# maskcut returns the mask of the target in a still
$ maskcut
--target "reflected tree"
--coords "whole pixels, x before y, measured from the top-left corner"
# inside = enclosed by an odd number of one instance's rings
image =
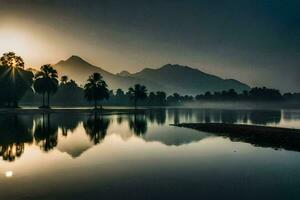
[[[21,157],[21,156],[23,153],[25,148],[25,144],[23,143],[12,143],[14,144],[5,145],[1,145],[0,148],[0,156],[2,156],[3,160],[8,161],[10,162],[15,161],[16,158]]]
[[[129,126],[130,130],[131,130],[138,136],[144,135],[147,131],[148,128],[146,127],[148,126],[146,117],[144,116],[146,115],[140,115],[134,114],[134,116],[133,118],[129,118]]]
[[[178,109],[168,109],[168,112],[169,120],[173,121],[174,124],[180,124],[180,119],[179,114],[180,116]]]
[[[166,109],[153,109],[152,111],[151,109],[147,115],[147,117],[152,123],[155,122],[160,125],[161,125],[165,124],[166,120]]]
[[[222,110],[221,113],[221,119],[223,123],[234,123],[238,122],[238,115],[237,111],[226,110]]]
[[[99,118],[97,115],[93,115],[95,116],[91,117],[85,122],[83,124],[85,130],[87,135],[89,136],[91,141],[95,144],[99,144],[105,137],[107,133],[107,130],[109,126],[110,122],[110,120],[101,116]]]
[[[47,152],[53,149],[57,146],[58,140],[58,128],[54,126],[51,126],[51,121],[50,114],[47,114],[46,117],[44,113],[42,116],[43,117],[36,120],[36,125],[34,131],[34,137],[36,142],[40,147],[43,151]]]
[[[79,115],[71,113],[63,113],[65,114],[58,113],[54,113],[56,114],[51,114],[51,124],[52,126],[60,128],[62,131],[62,135],[67,137],[68,133],[72,133],[78,126],[79,123],[83,121],[83,115]]]
[[[123,117],[120,115],[118,115],[117,120],[117,122],[119,125],[122,124],[123,120]]]
[[[257,111],[253,110],[255,111],[251,111],[249,117],[250,121],[255,124],[265,125],[269,123],[273,123],[278,124],[280,122],[281,118],[281,111],[277,110],[278,111],[274,110],[255,110]]]
[[[32,124],[32,119],[30,116],[10,115],[2,115],[0,118],[0,125],[1,123],[0,130],[0,156],[1,156],[3,160],[9,161],[13,161],[24,153],[26,143],[31,144],[33,141],[32,132],[33,122]],[[25,119],[30,118],[27,120]]]

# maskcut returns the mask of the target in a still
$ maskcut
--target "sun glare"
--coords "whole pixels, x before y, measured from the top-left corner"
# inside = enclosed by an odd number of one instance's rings
[[[31,33],[31,30],[24,29],[20,28],[17,26],[8,25],[6,26],[0,27],[0,56],[4,53],[11,52],[15,52],[17,56],[18,55],[20,56],[24,59],[25,63],[25,65],[28,60],[38,60],[38,57],[37,52],[41,52],[42,48],[42,44],[43,44],[38,36]]]
[[[13,176],[13,171],[6,171],[5,173],[5,177],[10,178]]]
[[[20,25],[20,24],[12,20],[11,23],[1,24],[0,29],[0,57],[4,53],[13,52],[17,55],[22,57],[25,63],[25,68],[32,67],[38,67],[45,63],[50,63],[58,61],[57,55],[61,56],[63,54],[61,48],[57,48],[56,41],[54,35],[51,31],[46,31],[49,29],[42,29],[41,27],[29,24],[25,25],[26,23]],[[49,38],[50,32],[52,37]]]
[[[18,31],[14,30],[2,30],[0,33],[0,44],[1,44],[0,48],[0,52],[4,52],[13,51],[20,53],[26,53],[27,50],[28,52],[29,42],[30,38],[27,37],[25,33],[22,33]]]

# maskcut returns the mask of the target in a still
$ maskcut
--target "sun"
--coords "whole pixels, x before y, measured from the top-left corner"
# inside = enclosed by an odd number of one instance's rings
[[[5,177],[9,178],[13,177],[13,171],[6,171],[5,173]]]

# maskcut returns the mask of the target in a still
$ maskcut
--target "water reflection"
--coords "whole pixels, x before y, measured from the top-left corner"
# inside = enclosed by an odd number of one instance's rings
[[[178,109],[169,109],[168,112],[169,120],[172,120],[172,123],[177,124],[184,122],[195,122],[210,123],[214,122],[223,123],[244,123],[264,125],[273,124],[279,124],[282,119],[282,111],[278,110],[208,110]],[[288,111],[284,112],[284,117],[288,118],[288,117],[292,115],[291,119],[294,119],[295,114],[293,115]]]
[[[79,131],[82,133],[79,138],[76,133],[74,137],[78,137],[77,141],[83,141],[84,136],[90,141],[91,145],[101,145],[107,136],[112,134],[119,135],[124,141],[133,137],[137,137],[147,142],[159,142],[165,145],[173,145],[177,146],[199,141],[212,135],[198,132],[193,132],[169,126],[169,124],[176,124],[186,122],[212,122],[235,123],[254,124],[276,126],[300,128],[300,111],[279,111],[235,110],[212,110],[190,109],[155,109],[144,114],[128,115],[100,116],[80,114],[72,114],[68,113],[62,114],[26,115],[22,114],[18,115],[0,115],[0,155],[4,161],[13,161],[22,156],[28,145],[33,144],[40,147],[43,152],[48,152],[58,148],[60,141],[61,141]],[[89,144],[82,145],[78,142],[77,146],[71,143],[66,145],[68,147],[60,147],[65,152],[72,152],[72,157],[76,157],[80,155],[90,147]],[[264,144],[260,144],[253,141],[241,140],[245,142],[260,146],[267,146]],[[278,149],[278,145],[267,145]],[[74,145],[77,150],[70,147]],[[238,138],[232,138],[233,141]]]
[[[56,114],[53,116],[51,121],[52,125],[57,127],[61,129],[62,131],[62,135],[66,137],[69,134],[73,133],[76,128],[78,127],[79,123],[79,122],[83,120],[83,116],[81,115],[76,114],[72,113],[65,113],[63,114]]]
[[[31,144],[33,142],[32,131],[33,121],[31,117],[22,115],[23,116],[13,115],[6,115],[4,116],[0,116],[0,156],[4,159],[2,160],[10,161],[14,161],[14,160],[22,155],[25,149],[25,143]]]
[[[256,111],[254,112],[250,112],[250,116],[249,117],[250,121],[254,124],[258,124],[265,125],[269,123],[273,123],[278,124],[280,122],[281,118],[281,112],[279,111]]]
[[[51,124],[51,118],[50,114],[44,115],[43,113],[42,118],[36,120],[35,123],[36,121],[34,132],[34,137],[36,142],[40,147],[43,151],[47,152],[53,149],[57,146],[58,140],[58,126],[54,126],[52,122]]]
[[[88,118],[86,122],[83,123],[84,128],[91,141],[95,144],[97,144],[101,142],[105,137],[107,133],[107,130],[109,126],[110,122],[110,120],[101,116],[93,115],[93,116]]]
[[[145,115],[137,115],[135,113],[133,117],[129,117],[129,124],[130,130],[131,130],[138,136],[144,135],[147,131],[147,120]],[[154,115],[151,115],[151,119],[153,116]],[[154,121],[153,119],[152,121]]]

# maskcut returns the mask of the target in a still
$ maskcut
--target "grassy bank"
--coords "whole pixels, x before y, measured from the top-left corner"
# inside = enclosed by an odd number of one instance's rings
[[[232,141],[249,143],[255,146],[266,147],[277,149],[282,149],[296,151],[300,151],[300,130],[298,129],[281,128],[250,125],[229,124],[217,123],[185,123],[179,124],[174,126],[189,128],[201,131],[208,132],[212,133],[218,136],[222,136],[228,138]]]

